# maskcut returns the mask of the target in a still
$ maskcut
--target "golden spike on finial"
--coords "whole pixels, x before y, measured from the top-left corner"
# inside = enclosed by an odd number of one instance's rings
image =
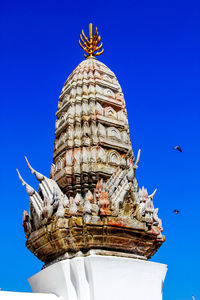
[[[89,40],[86,36],[83,30],[82,29],[82,33],[80,36],[79,44],[83,50],[87,53],[87,55],[85,54],[83,55],[87,58],[94,58],[97,56],[101,55],[104,51],[104,49],[102,49],[103,45],[102,41],[101,43],[101,38],[96,27],[94,35],[93,34],[93,25],[91,22],[89,25]],[[99,44],[100,42],[100,46]],[[100,50],[102,51],[99,51]]]
[[[90,41],[92,39],[93,35],[93,27],[92,23],[89,23],[89,35]]]

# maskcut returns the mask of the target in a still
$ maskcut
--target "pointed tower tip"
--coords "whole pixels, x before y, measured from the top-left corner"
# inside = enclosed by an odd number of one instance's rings
[[[41,182],[44,178],[45,176],[38,172],[34,169],[33,169],[28,160],[26,156],[24,156],[28,167],[32,174],[34,174],[37,180]]]
[[[26,156],[24,156],[25,159],[28,167],[33,175],[34,171],[34,170],[31,166]]]
[[[35,192],[35,190],[28,184],[24,181],[17,168],[16,170],[18,174],[18,176],[23,186],[25,186],[27,194],[30,196],[32,196]]]
[[[91,23],[89,23],[89,38],[87,38],[83,30],[82,29],[82,33],[80,36],[79,44],[81,47],[86,53],[85,55],[84,53],[85,58],[95,58],[100,55],[104,52],[104,49],[102,49],[103,45],[102,41],[101,43],[101,38],[98,32],[97,26],[93,35],[93,24]]]
[[[26,184],[22,177],[21,176],[19,170],[16,168],[17,173],[20,180],[23,186],[24,185]]]
[[[152,200],[155,195],[157,191],[157,187],[151,195],[149,195],[150,200],[151,198]]]

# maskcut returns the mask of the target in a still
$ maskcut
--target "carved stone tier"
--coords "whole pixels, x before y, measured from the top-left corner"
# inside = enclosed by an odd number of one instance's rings
[[[156,190],[149,196],[147,190],[143,188],[139,190],[135,176],[135,167],[128,158],[125,169],[118,167],[111,177],[105,182],[102,177],[98,182],[93,192],[89,190],[85,194],[77,193],[75,197],[68,198],[61,190],[58,185],[54,180],[48,178],[34,170],[27,161],[29,167],[31,171],[36,177],[40,181],[38,193],[31,187],[19,176],[29,195],[30,213],[24,212],[23,220],[23,224],[27,240],[26,247],[40,259],[46,263],[53,261],[61,257],[67,253],[72,255],[80,251],[86,252],[92,249],[98,249],[115,251],[129,253],[139,256],[140,258],[147,259],[153,255],[164,241],[164,237],[162,234],[162,224],[157,215],[159,209],[154,209],[152,200],[155,194]],[[139,155],[138,153],[137,163],[139,160]]]
[[[116,169],[119,166],[123,167],[126,164],[124,158],[128,151],[132,151],[131,143],[129,133],[127,116],[124,98],[121,88],[113,72],[102,63],[92,58],[90,58],[80,63],[68,78],[61,92],[55,129],[55,134],[56,138],[54,147],[53,162],[51,169],[51,178],[54,179],[68,196],[75,196],[77,192],[84,192],[89,189],[93,190],[98,180],[102,176],[107,179]]]
[[[104,251],[112,251],[134,255],[144,259],[150,258],[165,240],[162,234],[162,223],[158,216],[158,209],[154,209],[153,200],[156,190],[150,195],[145,188],[139,189],[135,174],[141,154],[139,149],[136,162],[132,149],[129,133],[127,114],[122,90],[114,74],[103,64],[92,58],[89,58],[78,65],[66,81],[61,93],[57,115],[55,133],[56,137],[50,179],[34,170],[26,158],[29,169],[36,177],[39,182],[39,191],[37,192],[23,180],[19,173],[20,179],[29,196],[29,213],[25,211],[23,215],[23,225],[27,240],[27,246],[38,258],[47,263],[81,252],[85,253],[92,249]]]
[[[55,218],[51,223],[32,233],[31,234],[28,239],[26,245],[29,250],[42,261],[47,264],[53,261],[67,253],[72,256],[79,251],[85,253],[89,250],[93,249],[112,250],[119,251],[119,257],[121,252],[130,253],[136,255],[141,258],[146,259],[151,258],[163,242],[163,237],[158,238],[156,232],[149,232],[146,225],[136,220],[129,220],[124,217],[103,217],[87,215],[83,216],[76,216],[60,218]]]

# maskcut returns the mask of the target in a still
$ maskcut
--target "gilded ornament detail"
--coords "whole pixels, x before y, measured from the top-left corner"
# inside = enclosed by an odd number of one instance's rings
[[[84,54],[85,58],[95,58],[96,56],[100,56],[104,51],[104,49],[102,49],[103,45],[102,41],[101,43],[101,38],[96,27],[94,35],[93,34],[93,25],[91,22],[89,25],[89,40],[86,36],[84,32],[84,30],[82,30],[82,34],[80,34],[80,38],[79,43],[81,47],[87,54]],[[102,51],[99,51],[100,50]]]

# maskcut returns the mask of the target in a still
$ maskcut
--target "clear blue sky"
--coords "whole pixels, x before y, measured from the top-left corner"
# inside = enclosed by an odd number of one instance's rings
[[[36,188],[38,185],[26,166],[23,156],[27,155],[34,168],[48,176],[52,159],[54,135],[55,115],[59,95],[66,78],[84,58],[78,43],[79,35],[83,27],[87,33],[89,21],[98,26],[104,44],[105,52],[99,59],[115,72],[124,92],[126,101],[133,147],[136,154],[140,147],[142,152],[137,176],[140,186],[145,185],[151,193],[157,187],[158,191],[154,199],[154,205],[159,208],[159,215],[162,219],[166,241],[153,258],[154,261],[166,263],[169,268],[164,286],[164,300],[189,300],[193,294],[200,300],[200,260],[199,255],[200,241],[199,222],[200,200],[199,192],[200,172],[199,146],[200,140],[200,1],[173,0],[151,1],[147,0],[73,1],[1,1],[0,14],[0,59],[1,71],[0,76],[1,104],[0,114],[1,126],[0,134],[1,144],[0,151],[1,163],[0,182],[1,186],[0,227],[1,246],[0,251],[0,287],[4,290],[31,291],[26,279],[40,270],[43,265],[25,247],[25,239],[22,226],[22,211],[28,208],[28,197],[17,176],[15,169],[17,166],[25,179]],[[179,143],[183,149],[183,153],[175,152],[171,147]],[[173,213],[175,207],[181,211],[176,217]]]

